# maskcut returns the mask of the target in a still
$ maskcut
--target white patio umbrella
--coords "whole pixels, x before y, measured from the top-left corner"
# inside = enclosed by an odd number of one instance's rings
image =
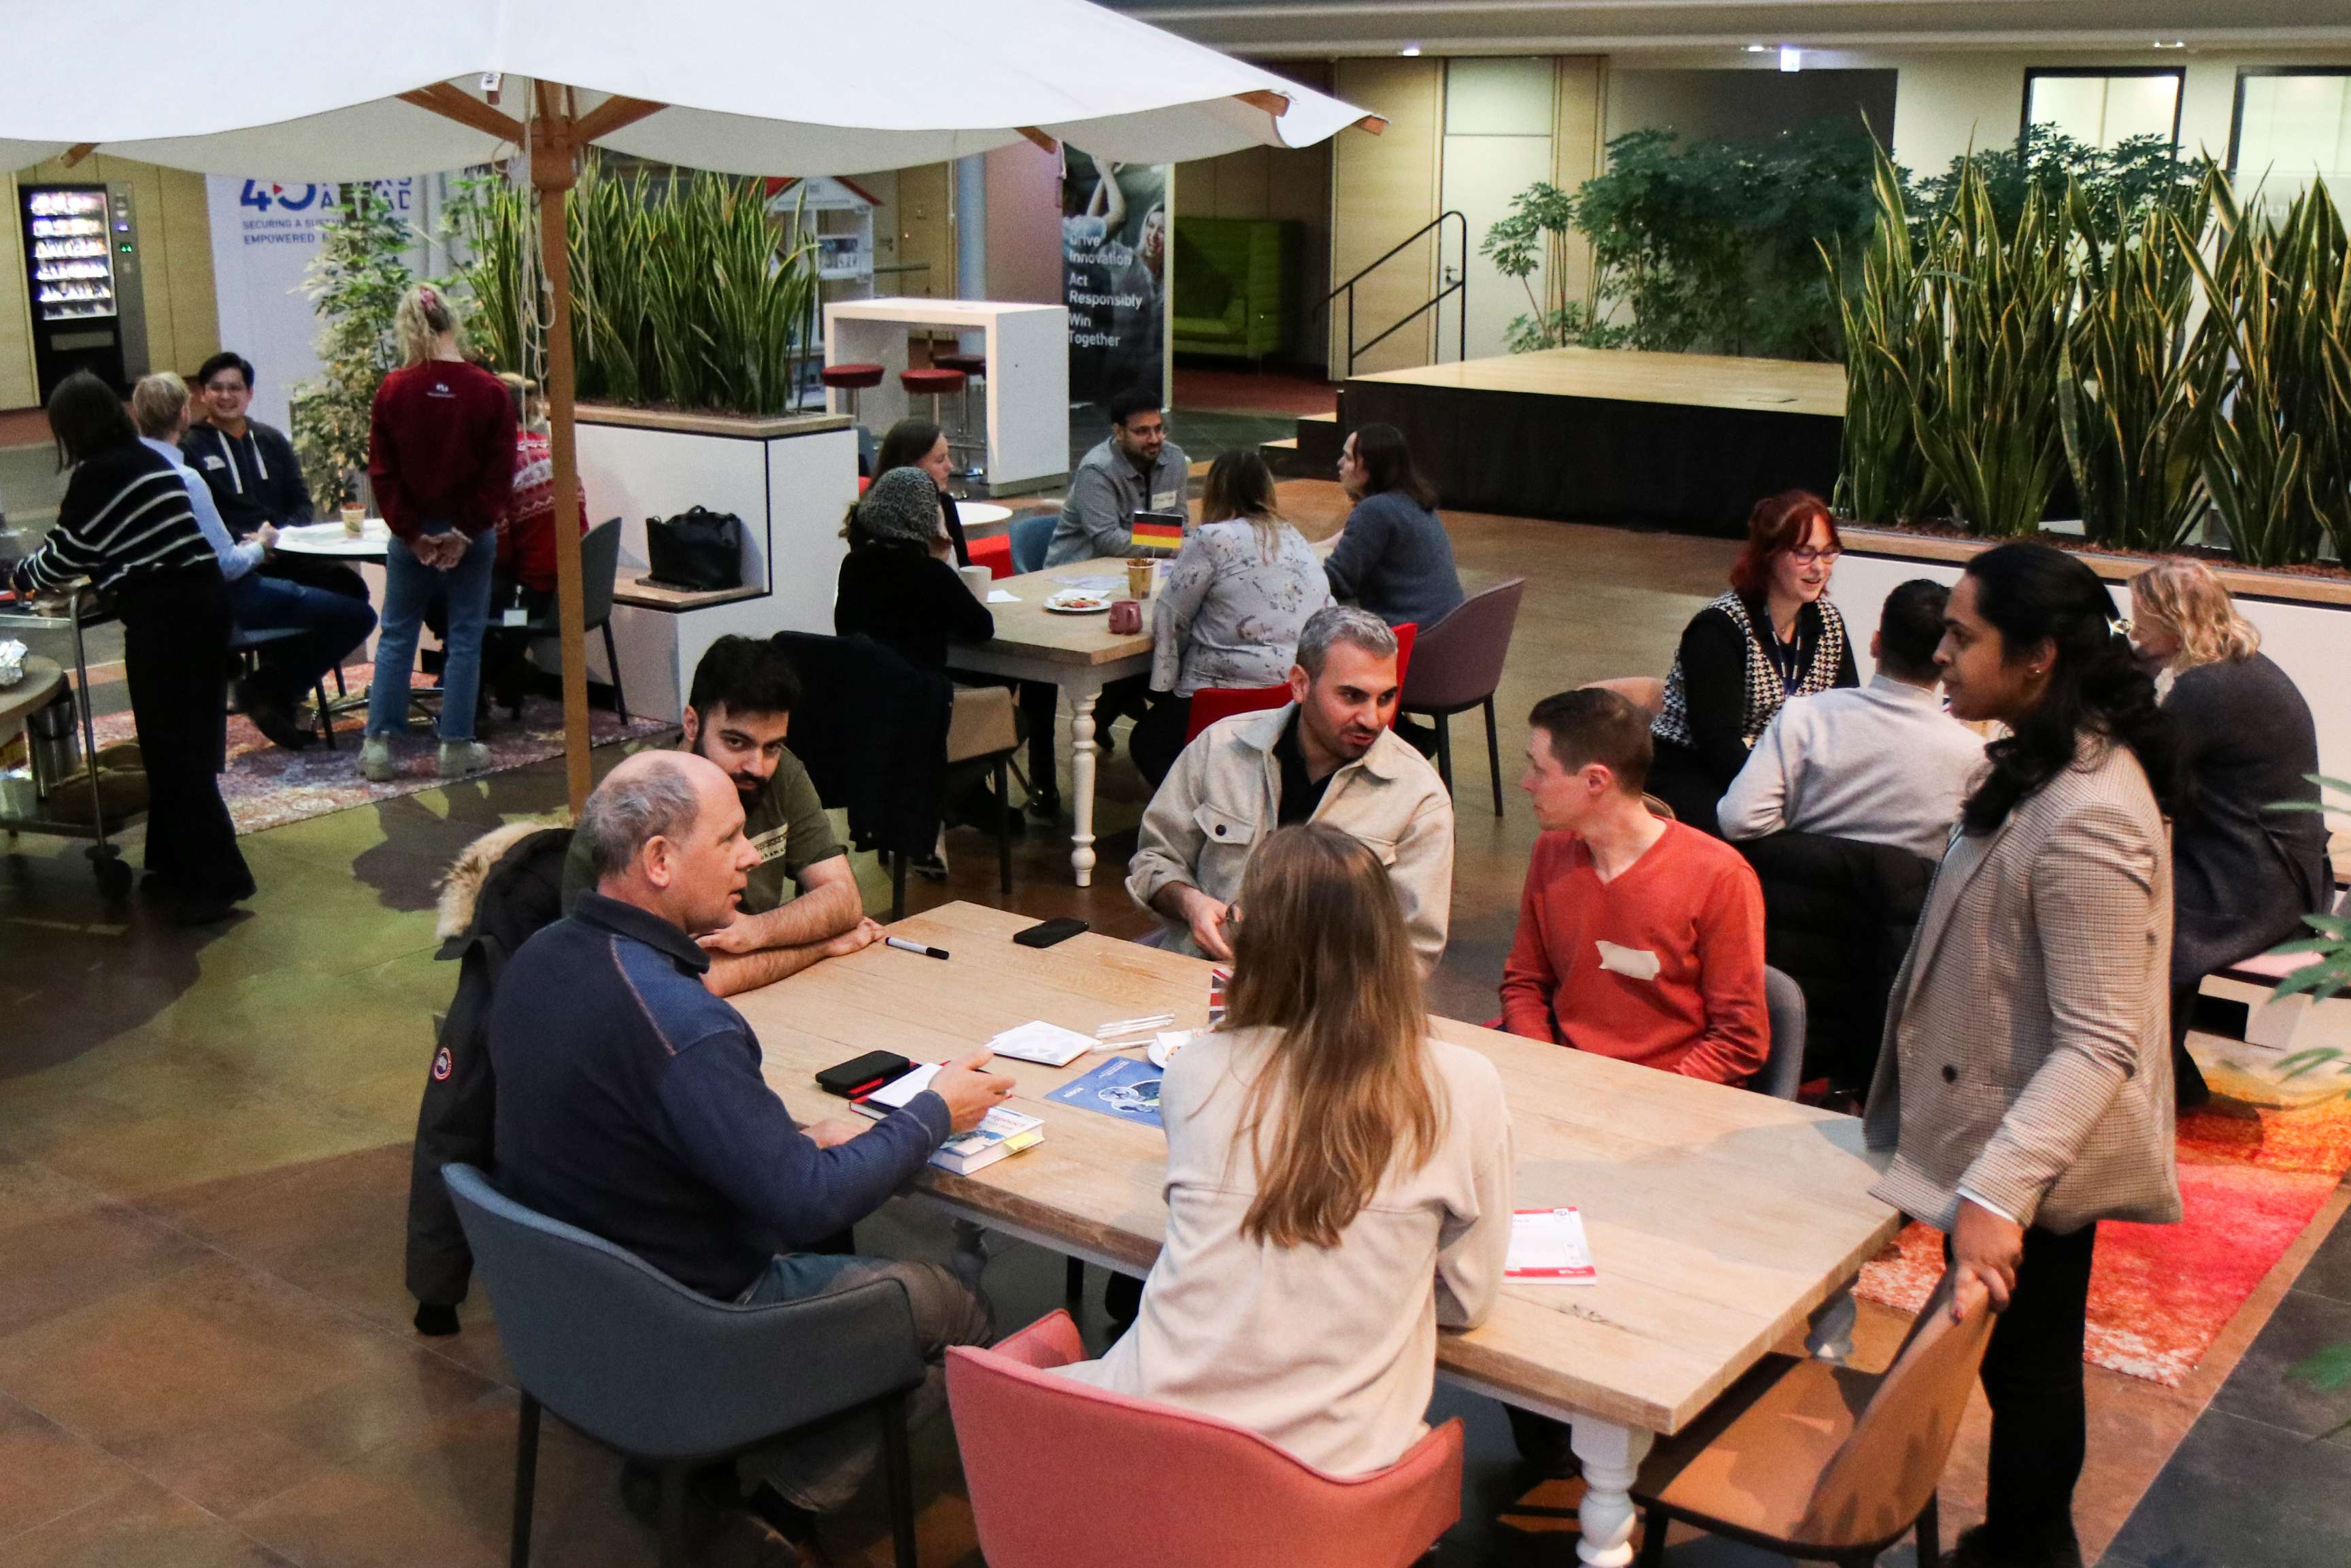
[[[16,168],[67,149],[70,161],[94,151],[200,172],[301,180],[375,178],[498,161],[528,147],[552,306],[548,352],[569,799],[576,813],[590,784],[576,497],[569,277],[564,200],[589,144],[672,163],[746,174],[846,174],[957,158],[1029,139],[1122,162],[1179,162],[1257,146],[1306,146],[1377,117],[1083,0],[897,0],[870,8],[816,0],[222,0],[195,15],[159,11],[150,0],[78,0],[73,5],[10,4],[0,16],[0,160]]]

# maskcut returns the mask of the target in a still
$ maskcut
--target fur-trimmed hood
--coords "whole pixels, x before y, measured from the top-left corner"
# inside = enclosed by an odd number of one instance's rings
[[[478,897],[488,874],[507,852],[528,836],[549,828],[567,825],[559,820],[525,819],[498,827],[471,841],[439,879],[435,938],[442,944],[465,935],[472,925]]]

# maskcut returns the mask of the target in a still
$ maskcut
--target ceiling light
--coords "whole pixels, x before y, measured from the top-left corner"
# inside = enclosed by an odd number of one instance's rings
[[[1802,68],[1802,50],[1799,47],[1782,45],[1779,50],[1779,69],[1783,72],[1799,72]]]
[[[1770,47],[1762,44],[1758,43],[1745,46],[1744,52],[1750,54],[1761,54],[1770,52]]]
[[[1400,56],[1409,57],[1418,57],[1422,52],[1421,47],[1417,43],[1405,45],[1398,52]]]
[[[2185,40],[2156,40],[2153,45],[2156,49],[2166,50],[2181,49],[2185,47]]]

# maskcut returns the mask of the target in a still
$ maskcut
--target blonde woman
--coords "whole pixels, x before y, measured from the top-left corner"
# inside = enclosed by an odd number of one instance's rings
[[[500,379],[463,358],[455,308],[435,289],[427,285],[408,290],[394,319],[404,363],[378,388],[371,413],[370,474],[377,507],[394,535],[386,550],[386,588],[361,760],[365,778],[380,782],[396,776],[390,740],[405,732],[413,666],[424,614],[438,601],[446,617],[437,772],[447,778],[486,768],[489,753],[474,739],[483,641],[490,602],[496,524],[511,505],[517,423],[513,401]]]
[[[1248,1427],[1329,1474],[1357,1475],[1390,1465],[1424,1434],[1438,1327],[1474,1327],[1490,1309],[1501,1281],[1511,1217],[1511,1132],[1498,1073],[1479,1053],[1427,1037],[1416,963],[1401,914],[1376,854],[1343,832],[1306,823],[1276,831],[1257,852],[1236,908],[1230,1009],[1217,1030],[1197,1036],[1171,1062],[1160,1095],[1168,1146],[1166,1235],[1133,1327],[1102,1360],[1065,1369],[1092,1385],[1202,1412]]]
[[[2132,639],[2143,665],[2170,685],[2163,705],[2179,732],[2182,791],[2173,832],[2175,925],[2171,957],[2173,1060],[2180,1105],[2200,1104],[2210,1094],[2183,1044],[2202,977],[2306,932],[2301,915],[2323,911],[2333,888],[2325,818],[2314,812],[2270,810],[2274,802],[2320,799],[2308,776],[2319,768],[2314,720],[2308,705],[2291,679],[2260,651],[2260,632],[2236,611],[2227,591],[2206,566],[2189,559],[2162,560],[2132,580]]]
[[[1315,612],[1333,602],[1320,559],[1301,535],[1278,515],[1271,472],[1258,454],[1235,451],[1217,457],[1205,481],[1201,525],[1186,538],[1153,603],[1153,706],[1136,722],[1129,746],[1138,768],[1155,789],[1186,745],[1192,694],[1201,689],[1278,686],[1286,680],[1301,631]]]

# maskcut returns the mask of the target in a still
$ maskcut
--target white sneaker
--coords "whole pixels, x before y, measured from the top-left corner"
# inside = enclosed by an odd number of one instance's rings
[[[487,770],[491,761],[489,749],[480,742],[443,742],[440,747],[437,768],[438,776],[445,779]]]
[[[386,782],[395,779],[397,770],[390,753],[388,737],[381,736],[369,736],[364,738],[360,760],[362,775],[370,782]]]

